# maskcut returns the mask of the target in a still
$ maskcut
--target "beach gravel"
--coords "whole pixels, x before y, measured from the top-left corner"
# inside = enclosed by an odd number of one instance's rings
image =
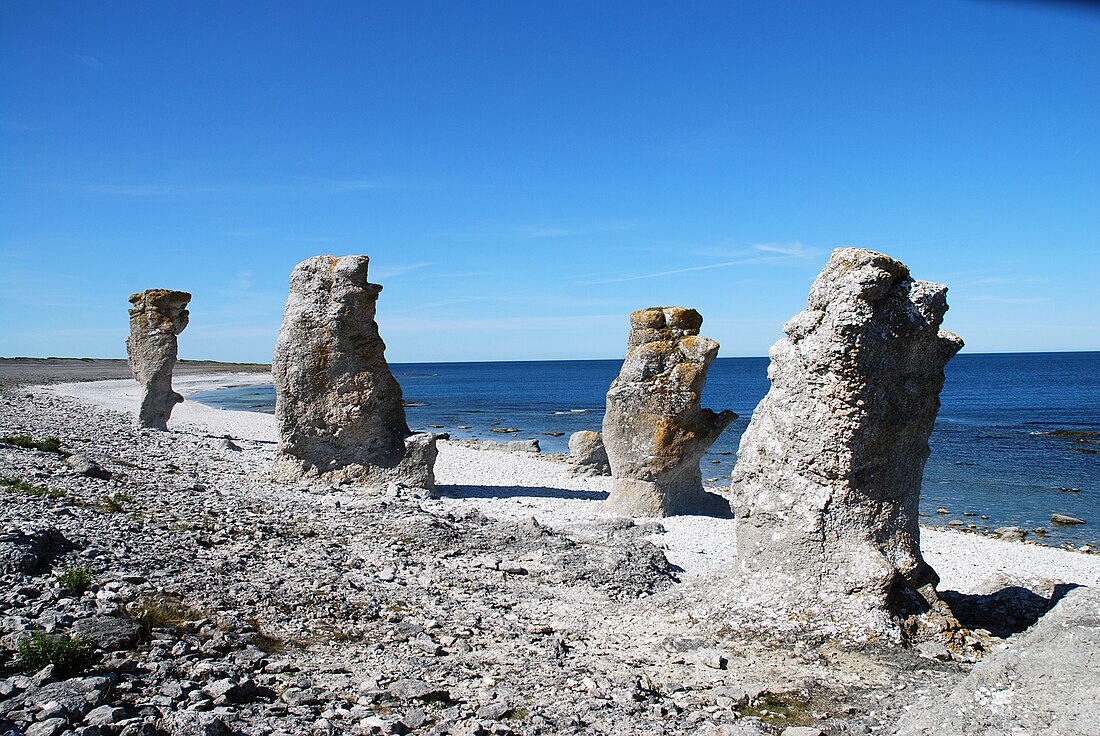
[[[373,489],[274,482],[269,475],[277,441],[271,415],[216,410],[188,400],[175,409],[169,433],[134,428],[138,384],[128,380],[35,387],[8,383],[0,395],[0,435],[57,436],[65,448],[95,460],[112,477],[95,479],[71,471],[58,454],[0,444],[0,475],[26,484],[4,486],[0,528],[0,634],[6,647],[0,655],[0,728],[59,733],[241,733],[776,734],[797,725],[833,733],[891,733],[910,705],[948,697],[971,674],[969,664],[921,657],[917,651],[879,641],[855,647],[832,641],[760,636],[698,617],[697,601],[722,595],[723,568],[736,556],[730,520],[696,517],[627,520],[599,512],[610,479],[573,477],[565,464],[524,453],[489,452],[441,441],[436,476],[442,498],[429,500],[395,485]],[[1069,585],[1095,586],[1100,578],[1100,557],[946,531],[923,531],[924,558],[942,575],[941,590],[954,591],[982,613],[984,598],[1009,588],[1031,591],[1016,597],[1042,611]],[[50,667],[22,672],[13,649],[34,631],[56,640],[65,635],[103,635],[84,671],[66,677]],[[212,387],[265,381],[262,373],[178,377],[174,387],[186,397]],[[61,571],[84,568],[93,578],[79,593],[58,583]],[[136,632],[135,646],[106,634]],[[227,436],[240,451],[225,450]]]

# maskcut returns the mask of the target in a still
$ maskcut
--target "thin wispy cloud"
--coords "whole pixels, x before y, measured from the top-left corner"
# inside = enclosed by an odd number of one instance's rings
[[[433,262],[421,262],[423,263],[400,264],[387,264],[377,267],[372,264],[369,269],[369,278],[377,280],[390,279],[402,275],[411,271],[427,267],[434,265]]]
[[[85,67],[95,70],[100,70],[105,68],[106,64],[94,56],[87,54],[77,54],[74,58]]]
[[[1050,297],[1010,297],[994,295],[975,295],[961,297],[965,301],[983,303],[990,303],[1012,305],[1017,305],[1041,303],[1051,301]]]
[[[246,291],[251,290],[254,285],[253,275],[251,271],[245,271],[237,272],[232,288],[237,291]]]
[[[441,232],[440,237],[480,240],[523,240],[579,238],[616,232],[629,231],[640,226],[635,222],[595,222],[569,225],[535,224],[517,225],[488,225],[474,227],[468,230]]]
[[[87,182],[71,184],[47,185],[56,188],[74,189],[96,196],[144,198],[202,196],[314,196],[367,191],[401,189],[416,186],[411,183],[392,180],[358,179],[320,179],[298,178],[284,181],[246,182],[203,182],[181,183],[145,182]]]
[[[396,317],[386,319],[382,328],[387,334],[407,332],[469,330],[489,332],[503,330],[514,330],[533,331],[540,328],[557,327],[566,327],[575,328],[587,325],[619,325],[623,319],[622,314],[595,314],[587,315],[513,316],[464,319],[429,319],[413,317]]]
[[[669,276],[749,265],[758,265],[779,264],[796,259],[800,260],[817,255],[817,251],[805,247],[799,243],[781,245],[773,244],[754,244],[751,250],[741,250],[740,253],[764,253],[769,255],[753,255],[702,265],[603,279],[583,280],[576,283],[583,285],[599,285],[659,278]]]

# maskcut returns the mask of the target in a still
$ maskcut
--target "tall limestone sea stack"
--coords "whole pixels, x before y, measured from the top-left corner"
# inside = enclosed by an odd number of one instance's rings
[[[857,248],[836,249],[809,292],[808,308],[784,325],[786,336],[771,348],[770,391],[759,404],[741,441],[732,486],[737,546],[737,593],[750,603],[807,616],[823,616],[850,626],[896,631],[896,619],[941,606],[935,590],[939,578],[922,557],[919,545],[918,506],[921,481],[944,378],[944,366],[963,345],[958,336],[938,329],[946,311],[946,286],[912,279],[905,265],[882,254]]]
[[[729,503],[721,497],[703,490],[699,463],[703,454],[737,415],[727,410],[718,413],[699,407],[708,369],[718,353],[719,343],[698,335],[703,317],[693,309],[669,307],[640,310],[632,313],[627,356],[608,393],[602,434],[613,477],[612,490],[606,504],[608,509],[629,516],[666,516],[680,514],[729,515]]]
[[[165,430],[174,406],[185,399],[172,389],[172,374],[178,355],[178,336],[187,326],[190,314],[186,308],[192,296],[187,292],[159,289],[149,289],[128,297],[133,306],[130,310],[130,335],[126,341],[129,367],[143,390],[138,419],[139,426],[152,429]]]
[[[291,274],[290,292],[274,354],[272,369],[276,395],[276,416],[280,437],[275,473],[287,477],[322,477],[328,481],[369,485],[392,481],[413,487],[434,489],[435,439],[429,434],[411,434],[405,419],[401,389],[385,361],[385,347],[375,322],[376,302],[382,286],[367,282],[368,256],[358,255],[341,257],[319,256],[300,263]]]

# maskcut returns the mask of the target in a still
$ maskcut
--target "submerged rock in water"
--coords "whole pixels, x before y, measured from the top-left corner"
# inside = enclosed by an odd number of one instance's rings
[[[183,401],[183,397],[172,389],[172,372],[176,362],[178,349],[177,336],[186,328],[189,319],[188,304],[192,296],[187,292],[159,289],[149,289],[143,292],[131,295],[128,300],[134,305],[130,310],[130,336],[126,339],[129,367],[142,389],[142,398],[138,418],[139,426],[166,431],[168,420],[175,405]]]
[[[919,546],[918,505],[923,468],[929,454],[928,439],[938,410],[945,365],[963,345],[958,336],[938,329],[947,308],[946,286],[912,279],[905,265],[884,255],[859,248],[837,249],[811,288],[807,309],[785,324],[786,337],[771,347],[770,386],[742,438],[732,484],[738,555],[736,578],[740,592],[757,605],[834,618],[856,626],[893,627],[894,618],[940,606],[935,590],[939,578],[922,557]]]
[[[375,321],[376,301],[382,286],[367,282],[368,256],[318,256],[300,263],[292,272],[289,296],[271,368],[276,392],[276,417],[280,434],[276,472],[285,476],[325,477],[328,481],[376,484],[390,481],[430,489],[434,488],[435,438],[429,434],[412,435],[406,422],[400,386],[390,371],[384,355],[385,347]]]
[[[729,516],[729,505],[722,497],[703,491],[699,463],[703,454],[737,415],[727,410],[720,413],[701,408],[700,401],[709,367],[718,353],[719,343],[698,334],[703,317],[693,309],[671,307],[640,310],[633,313],[627,354],[619,374],[608,391],[602,435],[613,477],[612,492],[606,503],[610,510],[630,516],[665,516],[684,513]]]
[[[571,435],[568,443],[569,453],[567,460],[572,474],[579,476],[604,476],[611,475],[611,469],[601,433],[590,431],[578,431]]]

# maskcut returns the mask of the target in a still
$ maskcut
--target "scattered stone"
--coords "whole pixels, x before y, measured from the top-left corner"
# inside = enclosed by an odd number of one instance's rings
[[[1028,532],[1013,526],[996,528],[993,532],[993,535],[1004,540],[1009,541],[1019,542],[1023,541]]]
[[[110,705],[103,705],[94,709],[85,715],[83,720],[86,725],[93,726],[103,726],[112,725],[122,720],[126,717],[126,711],[122,708]]]
[[[435,440],[429,435],[411,435],[404,413],[401,388],[388,367],[375,318],[376,302],[382,286],[367,282],[368,260],[367,256],[318,256],[300,263],[291,274],[290,291],[274,355],[272,370],[276,394],[276,416],[280,437],[276,472],[287,477],[324,477],[327,481],[372,484],[394,481],[410,487],[434,489]]]
[[[163,718],[160,724],[162,729],[172,736],[229,736],[232,732],[219,715],[194,711],[185,710],[172,712]]]
[[[177,359],[177,336],[186,328],[189,319],[188,304],[192,296],[187,292],[159,289],[151,289],[130,296],[129,300],[134,306],[130,310],[130,335],[126,341],[130,369],[142,388],[142,397],[138,418],[139,426],[166,431],[168,420],[175,405],[183,401],[183,397],[172,389],[172,372]]]
[[[604,446],[601,432],[579,431],[571,435],[568,443],[569,451],[567,461],[573,474],[579,476],[606,476],[611,475],[611,469],[606,450]]]
[[[783,729],[780,736],[824,736],[824,731],[815,727],[799,726],[791,726]]]
[[[1051,517],[1051,523],[1057,525],[1063,525],[1065,526],[1086,524],[1085,520],[1067,515],[1055,513]]]
[[[80,475],[87,477],[104,480],[110,480],[112,477],[112,473],[104,469],[96,462],[81,454],[75,454],[67,457],[64,462],[71,470]]]
[[[699,464],[701,457],[737,415],[727,410],[717,413],[699,406],[708,370],[720,347],[716,341],[698,335],[703,317],[693,309],[670,307],[640,310],[632,313],[628,350],[619,374],[608,390],[602,436],[613,477],[611,494],[606,503],[609,510],[629,516],[666,516],[686,513],[729,516],[729,504],[724,498],[704,491]]]
[[[504,442],[499,442],[488,440],[479,440],[478,447],[482,449],[507,452],[522,453],[540,454],[541,450],[538,439],[529,439],[527,440],[519,440]]]
[[[788,611],[821,611],[823,615],[871,630],[893,627],[892,616],[910,615],[940,604],[934,590],[939,578],[921,556],[917,515],[921,480],[947,362],[963,345],[958,336],[938,330],[947,307],[945,286],[912,279],[905,265],[879,253],[855,248],[837,249],[809,291],[808,308],[785,324],[786,337],[771,347],[770,387],[742,437],[732,483],[738,554],[737,586],[754,603]]]
[[[441,701],[446,702],[451,700],[450,694],[447,690],[433,686],[421,680],[408,678],[398,680],[390,684],[387,690],[395,698],[405,700]]]
[[[25,736],[56,736],[64,731],[68,727],[68,723],[66,719],[62,717],[58,717],[39,721],[29,726],[25,732]]]
[[[916,648],[919,655],[924,658],[947,661],[951,661],[951,654],[945,645],[937,641],[926,641],[918,644]]]

